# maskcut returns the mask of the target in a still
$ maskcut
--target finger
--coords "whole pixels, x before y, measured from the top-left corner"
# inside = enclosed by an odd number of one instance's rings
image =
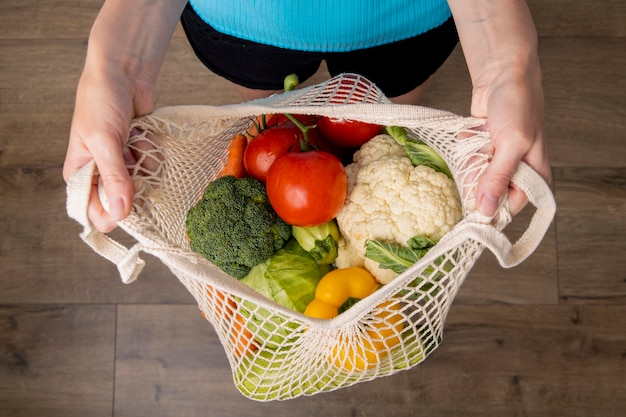
[[[94,153],[94,159],[98,168],[101,184],[104,188],[105,194],[108,204],[108,216],[110,220],[114,222],[122,220],[130,213],[134,192],[131,179],[128,171],[120,142],[107,140],[105,137],[99,138],[97,136],[93,138],[94,142],[100,144],[100,148],[97,153]]]
[[[508,199],[509,211],[512,216],[517,215],[528,203],[528,198],[524,192],[520,189],[512,185],[509,189],[508,196],[507,201]]]
[[[551,184],[552,180],[552,173],[545,141],[544,142],[542,137],[540,141],[536,141],[530,150],[525,156],[523,160],[534,169],[537,173],[541,175],[548,184]]]
[[[489,217],[493,217],[505,198],[509,189],[511,179],[517,168],[522,156],[512,150],[507,149],[501,150],[496,149],[493,156],[492,160],[479,179],[477,187],[477,202],[479,211],[485,216]]]
[[[100,199],[98,192],[98,186],[94,184],[91,190],[88,207],[88,216],[96,229],[103,233],[107,233],[116,228],[117,224],[116,220],[112,220],[107,211],[104,207]]]

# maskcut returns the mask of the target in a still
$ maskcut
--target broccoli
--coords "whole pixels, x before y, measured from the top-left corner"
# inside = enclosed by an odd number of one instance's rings
[[[215,180],[208,185],[201,200],[187,212],[186,227],[192,250],[200,254],[230,275],[238,279],[244,278],[253,267],[265,261],[285,245],[291,235],[291,227],[278,216],[270,205],[264,183],[251,177],[236,178],[232,176],[224,176]]]

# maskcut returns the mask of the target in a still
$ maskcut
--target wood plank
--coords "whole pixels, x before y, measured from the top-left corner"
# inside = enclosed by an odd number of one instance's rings
[[[26,3],[18,0],[4,0],[0,5],[0,39],[16,39],[87,38],[94,19],[103,2],[102,0],[39,0]]]
[[[91,250],[79,237],[81,226],[67,216],[65,205],[65,185],[61,177],[60,168],[39,169],[23,168],[0,168],[0,194],[3,200],[0,209],[0,261],[2,265],[0,303],[66,303],[157,302],[189,303],[193,301],[186,289],[158,259],[144,255],[147,265],[138,282],[128,285],[122,284],[115,266]],[[129,247],[133,242],[126,234],[118,230],[112,237]]]
[[[86,38],[93,22],[103,2],[102,0],[39,0],[26,3],[18,0],[4,0],[0,5],[0,39],[19,38],[26,39],[41,38]],[[529,0],[528,3],[541,36],[625,36],[626,5],[620,0],[604,0],[601,7],[593,0],[553,0],[549,2],[538,0]],[[183,36],[182,30],[177,30],[176,36]]]
[[[286,402],[258,403],[244,399],[234,386],[222,346],[186,290],[158,259],[145,255],[147,266],[136,284],[123,285],[114,266],[87,247],[79,238],[80,227],[65,214],[65,186],[61,176],[74,102],[74,94],[83,63],[89,31],[103,0],[4,0],[0,5],[0,222],[0,416],[232,416],[390,415],[397,416],[626,416],[626,277],[625,273],[626,181],[626,79],[625,35],[626,1],[528,0],[538,29],[546,97],[546,128],[558,206],[557,219],[536,252],[519,267],[503,270],[489,252],[485,252],[467,277],[449,313],[442,345],[422,364],[412,370],[331,393]],[[178,24],[156,88],[156,107],[181,104],[229,104],[241,101],[230,84],[206,70],[195,57]],[[471,85],[460,46],[435,76],[423,104],[465,115],[469,113]],[[530,214],[526,210],[506,232],[514,237],[520,234]],[[128,246],[134,242],[118,230],[111,235]],[[310,82],[322,81],[328,74],[323,66]]]
[[[626,408],[626,371],[624,359],[626,331],[625,306],[601,306],[558,307],[524,306],[455,306],[448,317],[443,344],[412,378],[418,384],[404,390],[413,392],[412,398],[427,406],[430,415],[589,416],[615,416],[624,414]]]
[[[86,42],[95,19],[104,1],[100,0],[38,0],[25,3],[18,0],[4,0],[0,5],[0,39],[82,39]],[[182,26],[178,24],[174,33],[174,38],[184,38],[185,36]]]
[[[459,115],[466,116],[470,115],[472,85],[461,46],[457,46],[448,59],[442,66],[431,78],[431,83],[421,101],[421,105],[434,108],[448,111]]]
[[[592,166],[623,166],[626,162],[626,147],[620,146],[626,130],[626,85],[622,74],[626,72],[626,57],[615,52],[626,47],[623,38],[578,39],[573,46],[570,38],[544,39],[541,48],[545,83],[546,105],[546,132],[550,155],[555,166],[573,165]],[[43,165],[59,165],[64,159],[73,107],[73,96],[84,58],[84,44],[74,40],[52,41],[0,41],[0,110],[4,116],[0,121],[0,165],[13,164],[32,166]],[[172,42],[157,86],[156,107],[181,104],[208,104],[217,105],[237,103],[240,99],[230,84],[205,69],[198,61],[185,40],[177,39]],[[461,51],[457,49],[451,58],[435,76],[430,90],[424,99],[423,105],[442,109],[463,115],[469,115],[471,86]],[[323,67],[312,81],[319,81],[327,76]],[[23,140],[32,136],[45,138],[45,140]],[[603,61],[607,65],[596,65]]]
[[[622,37],[626,35],[626,28],[624,24],[626,17],[626,4],[621,0],[605,0],[599,5],[597,1],[589,0],[552,0],[548,2],[540,0],[527,0],[528,6],[533,16],[539,35],[552,37],[556,36],[587,37],[607,36]]]
[[[624,38],[548,38],[540,40],[540,58],[542,62],[545,96],[545,131],[549,152],[553,166],[626,166],[626,149],[623,145],[623,139],[626,135],[626,80],[623,76],[626,72],[626,55],[620,52],[626,50]],[[450,111],[465,116],[469,115],[471,99],[471,85],[460,46],[454,52],[450,58],[434,76],[433,81],[423,100],[423,105]]]
[[[546,134],[550,156],[554,166],[589,166],[604,167],[608,166],[621,167],[626,166],[626,147],[622,145],[626,133],[626,56],[622,51],[626,50],[626,38],[581,38],[579,39],[544,39],[540,47],[540,58],[542,59],[546,101]]]
[[[0,211],[1,217],[12,220],[0,223],[2,230],[0,241],[4,250],[0,252],[0,263],[4,264],[3,290],[0,294],[0,302],[156,302],[193,303],[192,299],[173,274],[155,257],[144,255],[147,265],[138,282],[128,285],[122,284],[115,266],[95,253],[79,238],[80,226],[66,215],[64,185],[59,168],[39,169],[0,168],[0,191],[4,198]],[[536,252],[524,264],[509,270],[502,269],[488,252],[484,253],[470,273],[458,296],[458,303],[553,303],[556,297],[555,235],[552,229]],[[513,242],[525,228],[533,210],[528,207],[506,230]],[[134,243],[126,234],[118,230],[112,237],[129,247]]]
[[[14,40],[0,41],[0,111],[3,115],[0,121],[0,166],[59,166],[64,162],[74,106],[75,93],[83,64],[86,45],[81,41],[71,39],[67,40]],[[205,104],[220,105],[242,101],[232,86],[223,79],[208,71],[196,58],[186,41],[174,39],[168,52],[155,92],[155,107],[185,104]]]
[[[114,366],[115,307],[98,305],[5,305],[0,307],[0,416],[23,417],[38,416],[57,417],[111,416],[112,410]]]
[[[546,134],[550,155],[555,166],[573,165],[588,166],[623,166],[626,160],[626,148],[620,145],[626,131],[626,83],[621,75],[626,72],[626,56],[614,52],[626,48],[624,39],[599,38],[585,39],[558,38],[543,40],[541,48],[545,83],[546,105]],[[0,138],[0,164],[59,165],[64,159],[74,102],[74,93],[84,58],[84,44],[74,40],[52,41],[0,41],[0,110],[4,116],[0,121],[0,129],[6,133]],[[156,90],[156,106],[187,104],[207,104],[218,105],[236,103],[241,100],[229,83],[204,68],[183,39],[175,39],[171,44]],[[459,47],[435,76],[422,104],[464,115],[469,115],[471,85],[462,53]],[[328,75],[323,67],[311,81],[320,81]],[[25,140],[26,137],[42,137],[46,140]],[[613,65],[598,65],[599,62],[611,62]]]
[[[557,235],[554,223],[549,229],[538,247],[524,262],[513,268],[502,268],[494,256],[487,248],[483,253],[474,266],[469,272],[455,299],[455,304],[487,304],[496,303],[500,304],[541,305],[557,304],[558,300],[558,271],[556,257]],[[513,220],[504,231],[511,242],[515,243],[526,229],[535,210],[530,204],[517,216]]]
[[[197,306],[148,306],[127,305],[118,307],[118,320],[116,350],[115,389],[115,416],[171,416],[182,417],[208,413],[213,416],[232,414],[233,402],[241,402],[241,396],[237,393],[233,384],[227,359],[219,341],[211,326],[201,315]]]
[[[624,304],[626,300],[626,237],[626,168],[621,168],[560,168],[555,171],[555,178],[557,201],[560,208],[557,217],[557,227],[559,231],[559,245],[558,254],[560,297],[566,303],[603,304]]]
[[[377,415],[414,416],[417,409],[422,416],[485,416],[520,415],[581,417],[619,415],[626,412],[626,364],[623,359],[626,354],[626,306],[453,306],[448,317],[442,345],[423,363],[409,371],[328,393],[281,402],[260,403],[246,399],[234,387],[224,354],[211,327],[200,316],[196,308],[189,306],[143,306],[129,305],[119,307],[116,379],[116,415],[151,416],[195,416],[201,409],[215,416],[245,415],[250,417],[271,415],[295,417],[317,415]]]

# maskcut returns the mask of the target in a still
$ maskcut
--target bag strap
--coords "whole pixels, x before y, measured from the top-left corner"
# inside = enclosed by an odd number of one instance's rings
[[[67,189],[67,212],[69,216],[79,222],[83,227],[83,231],[80,236],[94,251],[116,265],[124,283],[130,283],[135,280],[145,265],[145,261],[139,258],[139,252],[144,248],[139,242],[129,249],[96,229],[88,218],[88,205],[92,188],[92,183],[96,170],[95,162],[91,161],[72,175],[68,182]]]
[[[442,240],[452,239],[454,244],[470,238],[479,242],[488,248],[496,257],[503,268],[510,268],[518,265],[532,254],[544,237],[554,218],[556,211],[556,204],[553,193],[548,185],[538,173],[525,163],[521,163],[511,181],[525,193],[529,201],[536,209],[525,231],[516,242],[512,243],[506,235],[491,224],[491,219],[484,216],[477,212],[469,214],[450,236],[444,236]]]

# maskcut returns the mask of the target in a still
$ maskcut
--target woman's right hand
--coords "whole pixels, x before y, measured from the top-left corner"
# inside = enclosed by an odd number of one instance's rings
[[[75,106],[67,152],[63,169],[63,175],[66,183],[73,173],[92,160],[96,163],[98,175],[94,180],[88,208],[88,217],[99,231],[108,232],[116,227],[116,223],[128,216],[132,205],[134,189],[125,164],[133,162],[132,155],[123,153],[123,147],[128,136],[129,126],[132,118],[150,113],[153,107],[153,86],[148,82],[131,78],[114,67],[92,68],[87,64],[78,85]],[[103,206],[98,195],[98,176],[101,181],[108,203],[108,212]]]
[[[134,162],[130,152],[123,152],[132,119],[150,113],[153,109],[154,86],[170,40],[186,4],[186,0],[107,0],[103,5],[90,32],[86,61],[77,89],[75,107],[63,172],[66,183],[74,173],[90,161],[95,161],[98,175],[108,201],[108,211],[103,207],[98,195],[98,178],[94,178],[88,209],[88,217],[98,230],[106,233],[115,228],[117,222],[128,216],[132,206],[134,189],[125,164]]]

